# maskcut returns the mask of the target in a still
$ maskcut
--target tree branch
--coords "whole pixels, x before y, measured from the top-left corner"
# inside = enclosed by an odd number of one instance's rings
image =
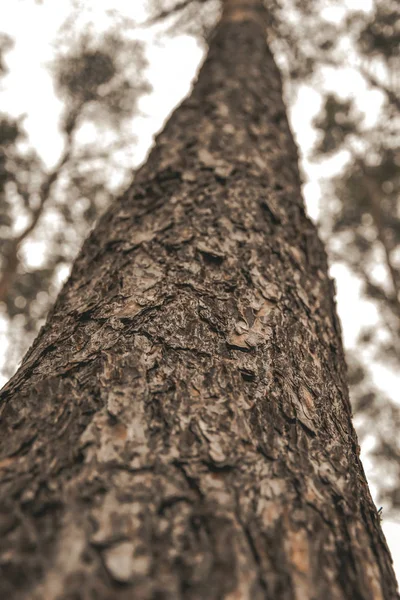
[[[379,89],[385,94],[390,102],[400,111],[400,97],[391,89],[381,82],[364,68],[360,66],[360,72],[370,85]]]
[[[191,4],[194,0],[182,0],[173,7],[169,9],[164,10],[160,12],[156,15],[145,22],[145,26],[153,25],[165,19],[166,18],[183,10]]]
[[[18,252],[22,243],[32,232],[35,228],[43,212],[45,206],[50,196],[51,190],[53,186],[57,181],[60,175],[62,169],[70,159],[72,154],[73,138],[73,132],[75,131],[80,110],[75,110],[71,112],[67,134],[67,142],[66,147],[56,166],[48,174],[41,186],[39,194],[40,200],[38,207],[32,211],[32,220],[25,230],[16,237],[12,241],[5,257],[5,265],[3,273],[0,279],[0,302],[5,302],[20,263]]]
[[[400,292],[398,278],[398,274],[392,263],[390,249],[384,226],[380,201],[381,192],[375,179],[371,177],[367,174],[363,165],[361,166],[364,176],[364,185],[367,193],[370,199],[371,213],[378,234],[378,238],[384,250],[386,263],[390,278],[393,290],[393,299],[395,302],[398,315],[400,312]]]

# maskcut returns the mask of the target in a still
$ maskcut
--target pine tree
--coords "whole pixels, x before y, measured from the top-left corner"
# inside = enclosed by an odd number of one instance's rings
[[[225,0],[223,15],[213,35],[208,56],[190,97],[173,114],[132,186],[110,207],[86,242],[45,325],[16,375],[3,390],[1,407],[0,552],[0,597],[15,599],[151,599],[389,599],[398,598],[391,561],[360,462],[356,435],[352,426],[340,330],[324,251],[315,227],[306,216],[300,190],[296,150],[285,114],[279,73],[265,41],[264,10],[258,0]]]

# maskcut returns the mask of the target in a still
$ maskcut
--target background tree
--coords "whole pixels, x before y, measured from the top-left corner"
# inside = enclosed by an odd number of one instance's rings
[[[359,358],[349,357],[354,406],[362,438],[374,438],[373,454],[388,475],[384,478],[378,477],[381,496],[387,510],[400,508],[400,448],[398,442],[400,422],[400,410],[395,398],[390,398],[372,381],[371,364],[383,364],[398,373],[400,369],[400,203],[400,163],[399,142],[400,86],[398,63],[400,55],[400,9],[398,3],[377,1],[371,14],[352,13],[347,16],[346,28],[355,50],[350,56],[339,56],[336,60],[345,61],[360,73],[366,85],[376,91],[380,106],[373,121],[368,122],[357,107],[355,98],[342,98],[332,94],[327,95],[320,116],[314,121],[320,132],[320,140],[315,149],[316,157],[320,159],[341,153],[347,156],[344,172],[325,184],[327,199],[323,220],[333,259],[344,262],[362,280],[364,296],[377,307],[379,318],[375,324],[364,327],[359,336]]]
[[[132,23],[113,14],[110,25],[105,32],[98,32],[87,23],[81,24],[77,12],[72,13],[59,34],[51,67],[57,93],[65,103],[60,127],[64,138],[64,149],[52,168],[47,168],[27,139],[23,127],[23,117],[14,120],[2,114],[0,122],[1,166],[0,213],[1,217],[0,275],[0,298],[9,322],[11,345],[6,372],[9,376],[15,369],[16,363],[32,341],[44,319],[65,275],[90,227],[116,194],[128,181],[130,149],[135,140],[128,126],[137,109],[138,98],[150,89],[142,76],[146,65],[141,43],[132,37]],[[46,239],[40,267],[30,265],[29,256],[32,243],[43,243]]]

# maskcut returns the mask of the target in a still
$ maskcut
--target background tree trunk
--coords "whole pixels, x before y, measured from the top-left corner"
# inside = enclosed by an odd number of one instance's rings
[[[228,2],[193,93],[172,116],[135,183],[104,216],[86,242],[46,324],[15,377],[4,388],[1,407],[0,459],[0,597],[10,599],[251,599],[398,599],[391,561],[360,462],[357,439],[351,423],[344,358],[325,254],[314,226],[304,213],[295,147],[286,118],[279,74],[265,43],[263,17],[257,2]]]

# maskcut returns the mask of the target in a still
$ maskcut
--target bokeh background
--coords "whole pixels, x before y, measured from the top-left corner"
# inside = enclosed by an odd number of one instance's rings
[[[168,115],[189,91],[220,10],[219,0],[3,0],[0,4],[0,384],[8,381],[43,322],[87,233],[111,201],[128,185]],[[304,195],[310,217],[317,222],[329,253],[332,276],[337,280],[337,299],[347,354],[353,409],[367,475],[378,507],[382,507],[382,523],[397,569],[400,574],[400,377],[400,6],[397,0],[265,0],[270,16],[268,38],[282,73],[289,117],[300,151]]]

